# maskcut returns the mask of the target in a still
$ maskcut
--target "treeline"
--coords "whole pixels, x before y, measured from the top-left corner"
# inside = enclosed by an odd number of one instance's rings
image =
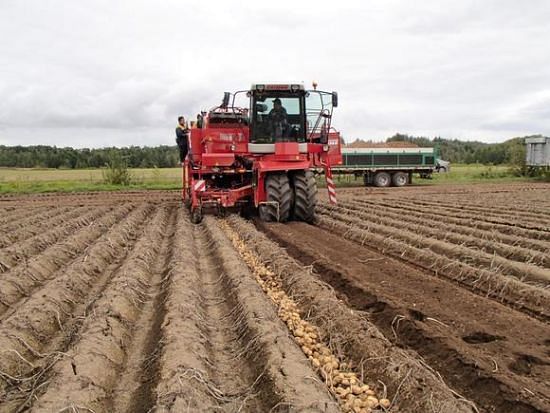
[[[148,168],[157,167],[161,168],[178,166],[178,151],[176,146],[141,147],[135,146],[119,148],[81,149],[76,149],[68,147],[60,148],[53,146],[0,146],[0,167],[15,167],[30,168],[34,167],[45,168],[56,168],[75,169],[104,167],[115,157],[124,159],[128,167],[135,168]]]
[[[130,168],[175,167],[178,163],[178,152],[176,146],[141,147],[135,146],[118,148],[82,149],[76,149],[68,147],[60,148],[53,146],[0,146],[0,167],[17,167],[30,168],[34,167],[75,169],[90,168],[98,168],[106,166],[113,157],[122,158]],[[385,140],[389,143],[405,142],[422,147],[435,147],[439,148],[441,158],[456,163],[506,164],[519,165],[525,162],[525,149],[524,138],[514,138],[501,143],[490,144],[476,141],[462,141],[455,139],[417,137],[404,134],[397,134]],[[357,140],[355,142],[370,142]]]
[[[492,143],[492,144],[476,141],[463,141],[455,139],[447,139],[439,137],[432,138],[422,137],[417,137],[404,134],[398,134],[386,139],[386,142],[406,142],[414,144],[420,147],[435,147],[439,149],[440,157],[445,160],[455,163],[474,164],[472,163],[491,164],[495,165],[502,164],[510,164],[517,165],[525,162],[526,150],[524,141],[525,137],[514,138],[501,143]]]

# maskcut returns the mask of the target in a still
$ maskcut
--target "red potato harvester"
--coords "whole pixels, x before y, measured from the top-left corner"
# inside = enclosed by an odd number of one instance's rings
[[[330,166],[342,164],[340,134],[331,127],[332,111],[339,101],[336,92],[318,91],[314,82],[314,90],[305,90],[304,84],[253,84],[249,91],[225,92],[222,104],[205,113],[201,127],[191,127],[189,155],[183,166],[183,200],[189,206],[193,222],[199,223],[205,210],[214,210],[223,215],[229,209],[244,211],[256,210],[262,220],[284,222],[291,219],[309,222],[314,221],[317,190],[316,174],[324,174],[327,184],[330,203],[336,203],[336,195]],[[235,106],[236,97],[245,98],[250,102],[248,107]]]

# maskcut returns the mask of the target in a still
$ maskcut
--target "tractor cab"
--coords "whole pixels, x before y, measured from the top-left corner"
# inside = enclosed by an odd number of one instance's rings
[[[251,153],[275,153],[275,143],[282,142],[295,142],[299,144],[300,153],[307,153],[307,142],[314,143],[327,143],[332,115],[332,109],[337,106],[337,96],[336,92],[306,91],[303,84],[253,84],[247,94],[250,98],[250,139],[249,148]],[[327,102],[327,96],[330,96],[330,103]]]
[[[303,85],[297,84],[278,84],[276,85],[253,85],[250,92],[251,104],[251,132],[250,143],[255,144],[272,144],[276,142],[306,142],[306,128],[305,91]]]

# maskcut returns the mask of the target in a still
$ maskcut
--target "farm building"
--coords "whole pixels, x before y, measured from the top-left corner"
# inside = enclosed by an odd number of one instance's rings
[[[537,137],[530,137],[525,139],[526,147],[526,164],[529,166],[550,166],[550,137],[539,136]]]

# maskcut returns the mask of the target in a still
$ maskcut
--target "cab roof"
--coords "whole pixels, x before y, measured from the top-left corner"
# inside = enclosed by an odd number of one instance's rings
[[[251,85],[251,91],[290,91],[294,92],[299,91],[304,91],[305,89],[304,84],[300,82],[295,83],[255,83]]]

